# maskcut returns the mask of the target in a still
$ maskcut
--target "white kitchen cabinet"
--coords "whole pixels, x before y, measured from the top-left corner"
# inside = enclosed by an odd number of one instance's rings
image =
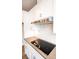
[[[27,57],[30,59],[31,59],[30,56],[31,56],[30,47],[29,46],[25,49]]]
[[[35,49],[31,48],[31,52],[32,50],[31,54],[33,55],[31,55],[32,59],[46,59],[38,53]]]
[[[25,54],[26,54],[28,59],[31,59],[31,47],[25,40],[24,44],[25,48]]]

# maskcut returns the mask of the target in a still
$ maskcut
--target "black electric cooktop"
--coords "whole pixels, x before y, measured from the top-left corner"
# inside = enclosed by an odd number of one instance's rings
[[[31,43],[34,45],[43,52],[48,55],[49,55],[52,50],[56,47],[56,45],[43,40],[39,39],[32,41]]]

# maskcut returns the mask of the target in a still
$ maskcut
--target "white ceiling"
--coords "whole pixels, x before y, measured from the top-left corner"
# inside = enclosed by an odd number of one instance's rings
[[[22,0],[22,9],[26,11],[30,11],[37,3],[37,0]]]

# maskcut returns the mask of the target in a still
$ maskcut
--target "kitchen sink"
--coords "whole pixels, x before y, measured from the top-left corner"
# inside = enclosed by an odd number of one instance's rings
[[[31,42],[31,43],[43,52],[48,55],[49,55],[52,50],[56,47],[56,45],[48,42],[41,39],[37,39]]]

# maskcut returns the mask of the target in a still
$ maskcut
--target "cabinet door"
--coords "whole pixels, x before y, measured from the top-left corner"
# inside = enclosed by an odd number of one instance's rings
[[[30,47],[28,45],[27,48],[26,47],[25,52],[28,58],[30,59]]]
[[[40,54],[35,51],[34,52],[33,54],[32,52],[32,59],[44,59]]]
[[[31,57],[33,58],[30,59],[44,59],[36,50],[32,48],[32,52],[31,55],[32,53]]]
[[[27,46],[25,48],[25,52],[28,58],[29,59],[31,59],[31,47],[28,43]]]

